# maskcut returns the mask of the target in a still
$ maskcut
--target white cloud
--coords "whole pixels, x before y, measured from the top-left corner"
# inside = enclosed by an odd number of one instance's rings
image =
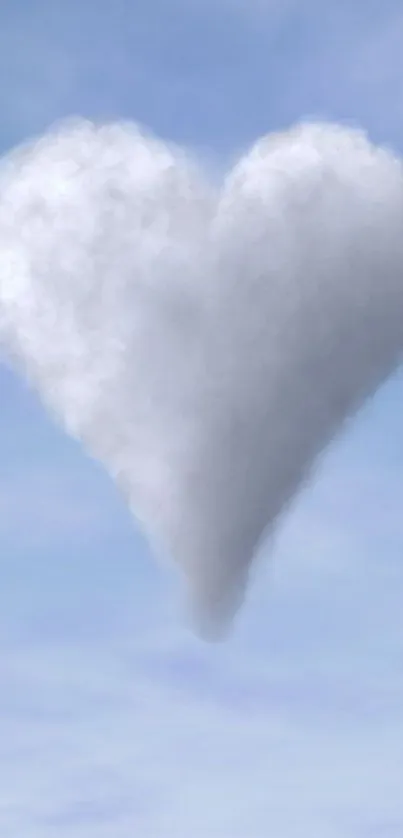
[[[400,222],[403,205],[403,172],[400,160],[370,145],[363,135],[333,126],[301,126],[279,137],[263,139],[237,164],[218,193],[184,154],[122,123],[101,127],[77,121],[3,161],[2,182],[0,314],[5,342],[68,431],[81,439],[124,488],[131,508],[164,553],[175,560],[186,578],[194,613],[209,625],[226,621],[240,602],[253,555],[266,525],[272,527],[309,476],[313,462],[344,422],[395,367],[401,355],[403,302],[401,283],[403,252]]]

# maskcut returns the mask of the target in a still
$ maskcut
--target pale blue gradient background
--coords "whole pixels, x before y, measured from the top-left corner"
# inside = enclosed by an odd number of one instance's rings
[[[157,567],[118,494],[100,467],[54,427],[32,392],[5,368],[0,369],[0,833],[3,838],[312,838],[400,838],[403,833],[403,376],[387,384],[324,458],[316,483],[305,492],[281,531],[272,563],[261,561],[248,603],[226,645],[206,647],[186,632],[174,578]],[[375,140],[384,140],[403,152],[403,7],[399,0],[166,0],[13,0],[0,8],[0,136],[2,151],[68,114],[139,119],[160,134],[192,146],[218,171],[260,133],[284,127],[301,116],[320,115],[363,124]]]

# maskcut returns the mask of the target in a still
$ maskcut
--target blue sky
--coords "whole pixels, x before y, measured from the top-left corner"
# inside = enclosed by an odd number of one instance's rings
[[[156,565],[148,547],[106,474],[52,424],[35,395],[5,367],[0,367],[0,834],[12,838],[82,838],[267,838],[394,838],[403,834],[402,786],[403,766],[403,523],[402,375],[396,375],[348,428],[322,460],[316,481],[303,493],[280,532],[273,561],[262,559],[248,601],[230,639],[223,646],[205,646],[187,633],[174,578]],[[100,1],[16,0],[0,9],[1,147],[4,151],[67,114],[137,119],[161,135],[194,148],[220,170],[261,133],[286,126],[302,116],[319,115],[362,124],[372,136],[403,152],[402,70],[403,10],[398,0],[318,0],[311,2],[256,0],[130,0]]]

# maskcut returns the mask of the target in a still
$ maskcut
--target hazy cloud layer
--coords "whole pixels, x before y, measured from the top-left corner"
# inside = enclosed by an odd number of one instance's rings
[[[243,668],[238,656],[235,671],[224,656],[213,663],[210,649],[197,649],[158,625],[167,642],[162,656],[158,637],[148,649],[146,668],[141,655],[123,638],[111,648],[92,644],[27,646],[7,649],[2,644],[0,774],[2,793],[0,824],[3,835],[51,838],[56,835],[78,838],[150,836],[213,836],[217,838],[261,838],[272,833],[281,838],[375,834],[378,822],[401,823],[401,784],[402,756],[398,733],[401,726],[401,715],[395,681],[376,686],[365,680],[347,683],[331,676],[325,684],[322,677],[309,674],[309,685],[300,681],[301,672],[271,669],[270,674]],[[202,671],[202,689],[195,684],[195,670]]]

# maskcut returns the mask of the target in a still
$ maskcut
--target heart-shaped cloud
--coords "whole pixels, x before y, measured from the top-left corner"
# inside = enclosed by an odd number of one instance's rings
[[[398,363],[403,343],[403,170],[399,159],[371,145],[361,133],[330,125],[301,125],[288,133],[259,140],[217,189],[183,151],[159,142],[130,124],[95,125],[79,121],[68,123],[3,160],[0,172],[0,328],[5,347],[70,433],[82,440],[91,454],[100,459],[124,490],[132,509],[162,554],[175,560],[186,578],[194,615],[205,629],[223,628],[241,600],[253,556],[264,532],[271,528],[308,475],[320,452],[341,426]]]

